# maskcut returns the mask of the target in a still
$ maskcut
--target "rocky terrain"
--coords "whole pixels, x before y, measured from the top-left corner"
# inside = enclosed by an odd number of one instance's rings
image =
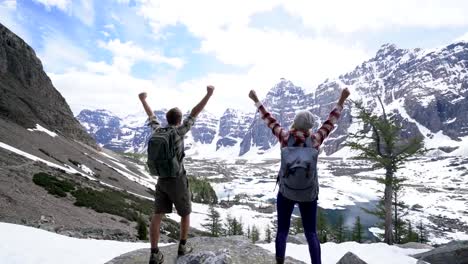
[[[201,263],[210,264],[208,263],[226,264],[231,263],[235,264],[239,263],[246,264],[269,264],[275,262],[274,254],[247,241],[242,237],[217,238],[197,237],[190,241],[197,247],[195,252],[188,255],[177,258],[177,244],[160,248],[165,256],[165,263],[179,263],[177,264]],[[114,259],[105,264],[147,264],[149,259],[148,249],[142,249],[125,254]],[[294,264],[305,263],[288,257],[285,263]]]
[[[136,240],[136,221],[129,216],[125,217],[115,212],[105,212],[90,206],[77,205],[78,197],[84,198],[83,192],[105,195],[112,194],[114,198],[133,197],[138,203],[150,208],[156,179],[148,175],[144,167],[127,158],[116,155],[107,150],[99,148],[93,139],[73,116],[66,101],[54,87],[43,70],[42,65],[32,49],[20,38],[0,24],[0,190],[0,221],[34,226],[71,236],[103,239]],[[75,190],[82,193],[63,192],[50,182],[40,186],[33,180],[40,172],[60,182],[65,181],[73,183]],[[166,225],[169,234],[177,228],[175,222],[167,220]],[[148,216],[151,212],[128,208],[142,213],[142,217]],[[106,136],[103,131],[102,138]]]

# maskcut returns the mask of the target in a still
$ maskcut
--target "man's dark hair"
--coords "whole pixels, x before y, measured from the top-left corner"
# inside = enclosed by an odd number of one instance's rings
[[[169,125],[178,125],[181,123],[182,119],[182,113],[180,109],[176,107],[169,110],[166,114],[166,118]]]

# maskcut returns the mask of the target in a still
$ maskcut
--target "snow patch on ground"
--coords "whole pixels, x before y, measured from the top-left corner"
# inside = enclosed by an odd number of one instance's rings
[[[15,263],[28,264],[60,264],[64,263],[71,264],[102,264],[122,254],[138,249],[150,247],[149,243],[137,243],[73,238],[30,227],[5,223],[0,223],[0,258],[1,262],[11,264]]]
[[[60,169],[70,174],[79,174],[92,180],[96,180],[96,179],[80,172],[69,166],[65,164],[63,164],[63,166],[55,164],[55,163],[42,159],[36,156],[23,151],[9,145],[2,142],[0,142],[0,147],[7,150],[31,160],[41,162],[47,165],[47,166]]]
[[[390,246],[383,243],[365,244],[361,244],[354,242],[347,242],[339,244],[329,242],[321,245],[322,264],[336,264],[347,252],[351,252],[369,264],[416,264],[417,260],[409,256],[410,255],[421,253],[428,251],[427,249],[403,249],[396,246]],[[311,263],[307,245],[302,245],[287,243],[286,255],[305,262],[307,263]],[[275,246],[274,242],[269,244],[259,244],[259,246],[272,252],[273,254],[275,251]]]
[[[57,135],[57,134],[45,128],[38,124],[36,124],[36,128],[34,129],[27,129],[32,132],[36,131],[43,132],[47,134],[52,137],[56,137]]]
[[[90,168],[83,164],[79,164],[78,167],[85,173],[91,176],[95,176],[95,175],[94,171],[90,169]]]

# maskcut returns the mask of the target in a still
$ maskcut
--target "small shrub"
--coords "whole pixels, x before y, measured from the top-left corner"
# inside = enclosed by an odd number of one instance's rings
[[[145,220],[140,216],[137,221],[137,227],[138,239],[141,240],[146,240],[148,239],[148,235],[147,224]]]
[[[82,188],[71,193],[76,199],[75,205],[78,206],[90,208],[100,213],[107,213],[123,217],[131,221],[138,221],[138,214],[141,213],[148,215],[152,213],[153,202],[139,198],[127,193],[109,189],[101,190],[96,190],[89,188]]]
[[[52,176],[46,173],[40,172],[41,173],[36,173],[33,177],[33,182],[37,185],[42,187],[48,191],[48,193],[58,197],[66,197],[68,192],[75,190],[75,187],[73,182],[66,180],[61,180],[54,176]]]
[[[189,177],[189,182],[190,188],[192,195],[192,201],[194,202],[208,204],[217,204],[218,202],[217,196],[216,193],[210,184],[206,179],[200,179],[193,177]]]

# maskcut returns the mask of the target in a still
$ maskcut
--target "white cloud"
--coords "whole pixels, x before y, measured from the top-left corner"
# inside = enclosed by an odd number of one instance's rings
[[[94,25],[95,13],[94,8],[94,4],[93,0],[77,0],[73,1],[69,0],[32,0],[35,2],[42,4],[47,9],[45,10],[51,11],[52,8],[56,8],[60,10],[69,15],[71,15],[79,19],[83,23],[88,26]]]
[[[456,0],[414,0],[410,1],[402,0],[391,0],[381,1],[369,0],[349,1],[345,0],[325,1],[315,1],[301,0],[299,1],[283,1],[282,6],[293,15],[300,17],[305,25],[311,28],[317,29],[324,33],[328,30],[336,30],[339,32],[353,32],[365,30],[371,30],[408,27],[435,28],[447,26],[464,26],[468,25],[468,16],[465,15],[468,11],[468,2]]]
[[[465,42],[468,42],[468,32],[466,32],[466,33],[459,37],[454,40],[454,42],[463,42],[461,41]]]
[[[38,56],[41,60],[47,71],[50,72],[61,73],[69,70],[73,68],[83,68],[86,63],[90,57],[86,50],[78,46],[74,42],[57,32],[53,31],[46,34],[42,36],[43,45],[43,49],[38,52]]]
[[[344,0],[324,1],[298,0],[294,1],[284,0],[272,0],[268,1],[252,0],[248,4],[242,5],[235,1],[208,0],[196,1],[170,0],[153,1],[149,0],[140,0],[141,6],[140,11],[149,21],[157,35],[164,27],[180,23],[187,26],[189,30],[197,36],[205,38],[211,33],[227,26],[244,26],[249,23],[249,19],[253,14],[270,10],[276,7],[282,7],[290,14],[301,19],[305,26],[318,30],[325,34],[329,30],[335,30],[339,32],[354,32],[363,30],[399,27],[417,27],[430,28],[448,26],[468,26],[468,2],[456,0],[387,0],[383,1],[367,0],[352,1]]]
[[[201,39],[201,52],[210,55],[214,55],[217,59],[226,64],[244,67],[249,69],[247,74],[225,75],[216,75],[217,77],[224,76],[231,81],[253,85],[272,83],[282,76],[306,88],[313,88],[328,77],[334,77],[351,69],[371,55],[367,51],[352,43],[339,43],[325,36],[319,37],[304,36],[293,32],[269,30],[253,28],[249,25],[252,16],[260,12],[267,12],[278,6],[287,5],[298,5],[296,1],[285,1],[277,0],[267,1],[257,0],[249,1],[249,5],[242,5],[234,1],[220,1],[216,0],[198,1],[150,1],[142,0],[140,11],[143,16],[147,18],[155,34],[160,34],[165,27],[178,24],[185,25],[190,32]],[[219,82],[229,85],[229,81],[224,81],[218,78]],[[201,80],[207,80],[208,75],[213,78],[214,74],[209,74]],[[269,89],[271,85],[262,89]]]
[[[14,10],[16,9],[16,4],[17,6],[16,0],[6,0],[1,3],[0,7],[7,9]]]
[[[332,78],[348,71],[371,56],[371,52],[354,43],[339,42],[333,36],[357,32],[381,31],[396,28],[419,28],[458,27],[468,25],[468,3],[450,0],[378,1],[369,0],[351,1],[320,1],[252,0],[243,5],[236,1],[204,0],[197,1],[165,0],[158,1],[138,0],[138,12],[150,25],[156,37],[160,37],[168,26],[182,25],[202,43],[199,52],[216,57],[222,63],[246,68],[245,73],[221,74],[216,72],[205,72],[199,77],[179,83],[175,82],[177,70],[184,66],[184,59],[163,56],[163,51],[143,49],[133,42],[122,42],[117,39],[105,43],[100,41],[99,47],[109,50],[114,56],[111,64],[89,60],[83,62],[84,68],[71,70],[51,76],[58,89],[63,92],[75,111],[85,108],[106,108],[121,114],[126,114],[141,110],[135,95],[144,89],[150,93],[150,100],[154,108],[178,106],[187,111],[203,96],[207,84],[216,85],[215,95],[206,110],[220,114],[228,107],[241,108],[248,111],[253,110],[247,94],[250,89],[256,89],[262,97],[282,77],[292,80],[296,85],[311,89],[328,77]],[[282,8],[290,15],[301,20],[304,26],[316,34],[301,34],[298,29],[282,30],[252,28],[250,24],[253,15],[278,8]],[[173,69],[152,80],[143,80],[131,76],[131,68],[138,61],[170,65]],[[110,14],[115,23],[104,27],[111,30],[125,25],[125,16]],[[140,25],[134,30],[143,30]],[[116,0],[125,4],[127,0]]]
[[[69,0],[33,0],[33,1],[44,5],[47,10],[49,11],[54,7],[59,9],[63,11],[68,11],[71,5],[71,1]]]
[[[48,73],[55,86],[64,96],[76,115],[81,109],[107,109],[119,115],[123,116],[140,111],[143,111],[137,97],[138,93],[144,91],[149,93],[148,99],[153,109],[170,108],[178,105],[183,111],[190,111],[193,106],[203,97],[206,92],[205,85],[198,87],[191,87],[183,90],[175,89],[171,80],[167,79],[144,80],[136,78],[126,74],[116,73],[99,74],[85,71],[71,71],[61,74]]]
[[[72,14],[80,20],[86,25],[91,27],[94,23],[95,15],[94,4],[93,0],[75,0],[77,1],[73,1],[72,10]]]
[[[139,61],[143,61],[150,62],[156,64],[166,64],[171,66],[177,69],[179,69],[184,65],[184,61],[182,59],[178,58],[167,57],[162,55],[157,51],[151,51],[145,50],[140,47],[132,42],[131,41],[122,43],[119,39],[114,39],[106,43],[102,42],[99,42],[99,46],[110,51],[113,55],[113,66],[120,72],[126,73],[130,73],[132,67],[135,63]]]
[[[106,31],[100,31],[101,34],[103,34],[103,36],[107,38],[110,37],[110,33],[109,33]]]
[[[104,28],[111,30],[115,30],[115,28],[114,24],[107,24],[103,26],[105,27]]]

